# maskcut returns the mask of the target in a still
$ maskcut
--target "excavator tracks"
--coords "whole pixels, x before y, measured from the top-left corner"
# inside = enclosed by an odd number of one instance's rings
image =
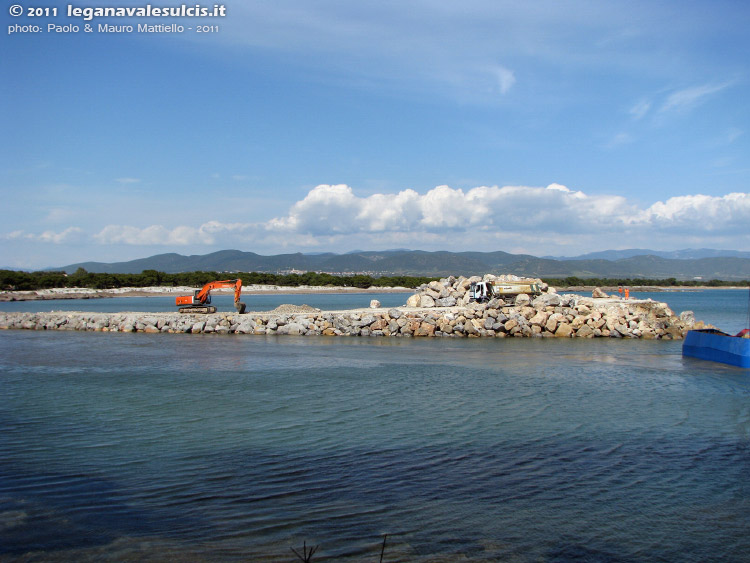
[[[179,308],[179,313],[204,314],[209,314],[218,312],[216,306],[192,306],[190,307],[183,307]]]

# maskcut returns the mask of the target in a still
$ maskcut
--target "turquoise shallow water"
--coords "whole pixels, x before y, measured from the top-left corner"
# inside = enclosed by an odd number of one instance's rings
[[[714,324],[727,331],[737,332],[747,324],[748,314],[748,290],[717,290],[650,292],[635,292],[630,294],[635,298],[667,302],[676,313],[692,309],[698,319]],[[158,296],[154,297],[141,297],[36,301],[0,302],[0,312],[13,311],[27,312],[68,311],[117,312],[125,311],[166,312],[176,311],[174,296]],[[249,311],[269,311],[285,303],[298,305],[305,304],[325,310],[350,309],[368,307],[371,299],[378,299],[384,307],[403,306],[411,293],[285,294],[244,295],[242,299],[247,305]],[[219,311],[234,312],[233,299],[230,295],[218,295],[213,297],[213,303]]]
[[[152,312],[177,312],[174,296],[153,296],[151,297],[132,297],[30,301],[0,302],[0,312],[12,311],[27,312],[74,311],[111,312],[131,311]],[[269,311],[283,304],[301,305],[305,304],[325,310],[364,308],[368,307],[372,299],[380,300],[382,307],[403,306],[411,293],[358,293],[336,294],[325,293],[309,294],[293,294],[272,293],[259,295],[243,295],[241,301],[247,304],[247,311]],[[214,295],[212,299],[212,305],[216,306],[219,312],[235,312],[232,295]]]
[[[282,337],[2,331],[0,345],[0,560],[245,560],[294,561],[290,547],[320,545],[314,560],[378,561],[383,535],[388,534],[384,561],[746,561],[750,559],[750,372],[740,369],[681,357],[679,341],[503,339],[491,340]],[[747,312],[735,303],[721,315],[740,325]]]

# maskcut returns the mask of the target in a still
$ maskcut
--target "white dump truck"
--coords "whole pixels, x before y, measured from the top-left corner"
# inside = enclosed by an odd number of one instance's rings
[[[538,295],[542,293],[541,285],[534,281],[526,281],[523,280],[510,282],[488,281],[473,282],[469,287],[470,302],[486,302],[496,297],[513,296],[521,294]]]

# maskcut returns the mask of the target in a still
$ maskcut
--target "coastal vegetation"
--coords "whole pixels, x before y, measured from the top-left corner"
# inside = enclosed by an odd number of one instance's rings
[[[737,287],[750,286],[750,280],[738,281],[737,280],[731,281],[714,279],[708,280],[679,280],[673,277],[662,279],[626,278],[584,278],[572,276],[561,278],[552,278],[546,277],[542,280],[553,287],[573,287],[582,286],[589,287],[593,286],[600,287],[637,287],[652,286],[661,288],[678,287]]]
[[[373,287],[397,287],[414,288],[439,278],[426,276],[398,276],[336,275],[327,273],[309,272],[294,274],[279,274],[263,272],[235,272],[199,271],[176,273],[167,273],[156,270],[145,270],[138,274],[120,273],[93,273],[79,267],[73,274],[57,271],[39,271],[31,272],[8,270],[0,270],[0,290],[11,291],[28,291],[57,288],[72,288],[109,289],[125,287],[185,286],[198,287],[216,279],[241,278],[244,285],[275,285],[285,287],[318,286],[366,288]],[[622,287],[650,286],[667,288],[672,287],[713,287],[750,286],[750,280],[741,281],[711,280],[679,280],[674,277],[663,279],[623,278],[583,278],[574,276],[561,278],[543,278],[544,282],[554,287]]]
[[[97,289],[110,289],[124,287],[190,286],[199,287],[211,281],[230,278],[243,280],[243,285],[275,285],[287,287],[312,286],[327,286],[365,288],[373,287],[400,287],[413,288],[438,278],[431,277],[393,276],[374,277],[367,275],[334,275],[326,273],[308,272],[297,274],[277,274],[262,272],[232,272],[200,271],[177,273],[167,273],[155,270],[144,270],[140,274],[114,273],[93,273],[79,267],[72,275],[57,271],[44,271],[30,272],[7,270],[0,270],[0,289],[8,291],[17,291],[75,287]]]

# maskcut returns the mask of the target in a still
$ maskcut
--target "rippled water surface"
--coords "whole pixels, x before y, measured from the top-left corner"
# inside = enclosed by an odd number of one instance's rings
[[[640,299],[651,299],[665,302],[677,313],[687,310],[694,311],[696,318],[715,325],[723,330],[735,333],[748,324],[748,289],[721,289],[713,290],[651,292],[632,292],[632,297]],[[0,302],[0,312],[18,311],[24,312],[73,311],[109,312],[135,311],[148,312],[176,312],[175,295],[167,296],[104,298],[96,299],[70,299],[56,300]],[[403,306],[411,293],[331,293],[287,294],[283,293],[247,294],[242,296],[242,301],[246,303],[248,311],[269,311],[283,304],[305,304],[325,310],[350,309],[368,307],[372,299],[379,300],[383,307]],[[232,295],[213,295],[212,302],[220,312],[234,312]]]
[[[679,341],[512,339],[492,340],[289,337],[4,331],[0,333],[0,560],[238,560],[295,561],[291,548],[319,545],[314,560],[378,561],[384,534],[388,534],[383,561],[749,561],[750,549],[750,371],[681,357]]]
[[[0,302],[0,312],[16,312],[82,311],[101,312],[120,312],[127,311],[150,312],[176,312],[175,295],[167,296],[158,295],[145,297],[126,297],[83,299],[70,299]],[[243,295],[241,299],[247,306],[247,311],[269,311],[282,304],[307,305],[325,310],[368,308],[372,299],[380,300],[382,307],[403,306],[411,293],[392,292],[388,293],[305,293],[295,294],[283,293],[249,294]],[[232,295],[212,295],[212,305],[216,306],[219,312],[235,312]]]

